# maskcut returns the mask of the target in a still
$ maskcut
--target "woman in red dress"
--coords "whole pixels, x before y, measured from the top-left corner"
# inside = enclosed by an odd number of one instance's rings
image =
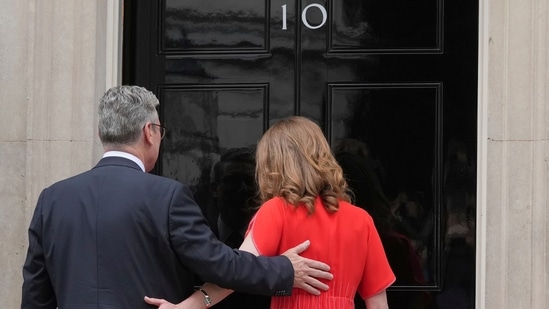
[[[387,309],[386,290],[395,280],[371,216],[364,209],[351,205],[346,182],[341,168],[335,159],[320,127],[307,118],[295,116],[280,121],[272,126],[262,137],[257,147],[256,158],[256,176],[262,205],[250,223],[246,237],[240,249],[259,255],[275,256],[307,240],[311,242],[310,247],[301,255],[324,262],[331,266],[331,272],[334,276],[333,280],[324,282],[329,286],[328,291],[313,295],[301,289],[294,289],[291,296],[272,297],[271,309],[321,308],[354,309],[354,297],[357,292],[365,302],[368,309]],[[207,282],[201,289],[175,308],[204,308],[217,303],[232,292]],[[148,299],[149,303],[169,309],[171,304],[155,299]],[[206,294],[212,303],[206,306],[203,301]]]

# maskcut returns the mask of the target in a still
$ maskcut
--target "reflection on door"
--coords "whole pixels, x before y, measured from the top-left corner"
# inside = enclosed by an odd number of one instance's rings
[[[264,131],[276,120],[291,115],[307,116],[320,124],[327,136],[353,190],[356,205],[364,208],[373,216],[397,280],[388,293],[390,308],[474,308],[475,271],[475,220],[477,35],[478,1],[404,0],[287,1],[223,0],[180,1],[174,0],[125,1],[124,83],[146,86],[160,97],[162,123],[169,128],[155,172],[181,181],[190,186],[215,232],[222,235],[231,224],[229,216],[219,215],[219,180],[214,175],[215,166],[224,154],[247,149],[252,151]],[[364,303],[356,301],[357,309]]]

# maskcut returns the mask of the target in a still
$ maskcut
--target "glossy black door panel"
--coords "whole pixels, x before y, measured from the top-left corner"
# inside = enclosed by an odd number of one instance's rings
[[[420,0],[416,1],[398,0],[392,0],[380,1],[376,0],[348,1],[331,1],[332,23],[330,23],[329,53],[363,53],[367,52],[386,53],[433,52],[440,52],[442,48],[442,0]]]
[[[366,141],[372,151],[371,155],[379,159],[385,168],[385,177],[392,182],[385,189],[390,196],[398,193],[398,188],[408,187],[417,190],[424,190],[428,187],[427,195],[434,191],[431,187],[435,183],[440,181],[442,175],[440,154],[442,150],[442,124],[439,120],[442,114],[442,84],[425,84],[412,83],[408,84],[333,84],[329,85],[327,121],[330,125],[326,132],[333,146],[340,141],[350,137]]]
[[[219,159],[219,154],[228,149],[238,147],[254,147],[264,131],[267,117],[266,98],[268,91],[267,85],[262,84],[245,85],[241,84],[237,86],[231,85],[223,85],[207,86],[203,85],[163,86],[159,87],[159,96],[163,102],[171,102],[162,107],[163,124],[169,128],[169,132],[163,142],[162,170],[164,175],[177,179],[192,186],[198,186],[205,175],[198,167],[203,166],[208,167]]]
[[[394,214],[393,225],[393,233],[399,232],[414,244],[415,255],[425,254],[423,258],[418,260],[421,266],[421,280],[404,282],[398,279],[393,288],[402,288],[408,285],[422,286],[427,289],[438,289],[441,285],[440,258],[443,254],[437,240],[440,233],[438,222],[433,219],[440,216],[441,194],[439,184],[442,178],[442,122],[442,87],[441,83],[369,84],[352,83],[354,84],[329,84],[326,118],[327,127],[326,132],[332,144],[337,149],[353,140],[356,145],[360,144],[376,167],[375,172],[382,192],[393,204],[389,206]],[[421,219],[421,226],[409,224],[409,218],[400,214],[400,205],[396,202],[403,196],[421,197],[422,216],[414,220]],[[373,214],[377,211],[368,205],[362,205]],[[367,188],[355,188],[355,190],[367,190]]]
[[[215,232],[217,216],[212,189],[212,169],[228,149],[246,147],[253,150],[264,131],[276,120],[291,115],[303,115],[319,123],[345,168],[360,167],[345,172],[355,193],[356,203],[372,213],[398,281],[389,290],[388,297],[391,309],[442,308],[474,308],[475,261],[476,129],[478,0],[449,1],[441,0],[302,0],[225,0],[136,0],[125,1],[124,82],[142,85],[154,91],[161,100],[161,121],[169,128],[155,172],[189,184]]]
[[[270,12],[268,8],[269,1],[249,1],[231,0],[217,1],[213,0],[193,1],[166,0],[161,8],[160,26],[162,26],[160,40],[161,53],[169,54],[208,53],[245,53],[250,52],[255,53],[259,52],[265,53],[269,51],[269,28]]]

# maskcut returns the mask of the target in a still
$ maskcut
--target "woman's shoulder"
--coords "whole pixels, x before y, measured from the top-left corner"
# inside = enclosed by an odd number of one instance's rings
[[[362,208],[345,201],[341,200],[339,202],[339,210],[343,213],[347,214],[349,216],[355,218],[355,220],[372,221],[372,217],[370,215],[366,210]]]
[[[276,196],[268,200],[263,203],[261,207],[266,207],[264,206],[271,207],[276,207],[283,206],[287,203],[286,202],[282,197]]]
[[[258,212],[262,212],[264,214],[269,213],[267,214],[271,214],[275,212],[280,213],[282,213],[287,204],[286,200],[281,197],[274,197],[264,202],[260,207]]]

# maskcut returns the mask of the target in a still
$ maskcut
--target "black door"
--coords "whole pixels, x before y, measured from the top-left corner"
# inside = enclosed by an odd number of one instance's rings
[[[237,148],[253,149],[264,131],[276,120],[291,115],[307,116],[320,124],[338,156],[355,194],[356,203],[371,212],[382,236],[386,251],[398,279],[388,294],[391,308],[474,308],[475,271],[475,223],[478,1],[408,0],[377,0],[303,1],[211,0],[189,1],[167,0],[125,1],[124,22],[124,83],[142,85],[155,92],[161,101],[161,120],[168,129],[155,172],[191,185],[214,231],[218,233],[218,187],[223,180],[218,178],[215,167],[225,154]]]

